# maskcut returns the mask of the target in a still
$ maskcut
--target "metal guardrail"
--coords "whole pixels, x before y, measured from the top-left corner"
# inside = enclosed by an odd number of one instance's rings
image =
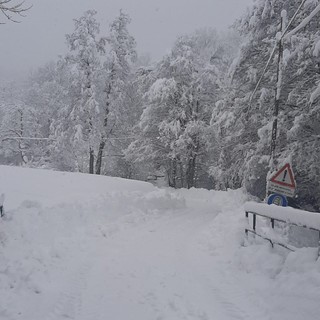
[[[247,237],[249,233],[251,233],[263,239],[270,242],[271,246],[274,247],[274,245],[278,245],[287,249],[291,251],[295,251],[297,249],[286,244],[276,241],[258,233],[256,230],[257,222],[257,216],[259,216],[270,220],[272,230],[273,229],[275,229],[275,221],[286,224],[286,225],[290,226],[294,226],[310,230],[317,231],[319,234],[319,240],[318,244],[319,250],[319,256],[320,254],[320,229],[312,228],[304,225],[300,225],[280,219],[272,218],[260,213],[252,211],[245,211],[245,215],[248,220],[249,220],[249,214],[252,214],[253,218],[252,226],[252,230],[247,228],[245,229],[245,233]]]

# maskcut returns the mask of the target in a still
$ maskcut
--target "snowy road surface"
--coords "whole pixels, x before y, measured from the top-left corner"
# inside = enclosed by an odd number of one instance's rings
[[[220,320],[247,319],[315,320],[320,318],[320,268],[314,249],[303,249],[293,254],[272,250],[264,243],[242,247],[244,222],[242,206],[246,198],[241,191],[216,192],[201,190],[182,190],[158,189],[149,184],[112,178],[7,167],[0,167],[0,178],[5,187],[0,191],[5,193],[6,218],[0,223],[0,320],[59,320],[66,319],[89,320],[177,320],[181,319]]]

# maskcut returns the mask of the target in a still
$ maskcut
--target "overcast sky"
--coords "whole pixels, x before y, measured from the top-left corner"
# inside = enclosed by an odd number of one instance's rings
[[[28,73],[30,69],[34,69],[51,60],[56,59],[58,55],[66,52],[65,34],[73,31],[73,23],[72,19],[81,16],[83,12],[89,9],[96,9],[99,13],[98,18],[101,24],[101,30],[106,31],[110,22],[117,16],[121,8],[132,17],[130,31],[136,39],[139,53],[150,53],[154,59],[158,59],[167,52],[178,35],[189,33],[198,28],[205,27],[212,27],[222,30],[226,30],[253,0],[25,0],[27,5],[34,5],[25,18],[21,18],[21,24],[9,23],[0,26],[0,79],[7,79]]]

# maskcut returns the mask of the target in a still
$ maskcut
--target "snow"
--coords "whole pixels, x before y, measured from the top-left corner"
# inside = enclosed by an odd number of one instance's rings
[[[291,57],[291,53],[289,49],[285,48],[287,49],[284,49],[283,54],[283,65],[286,67],[287,66],[289,62]]]
[[[5,194],[3,192],[0,196],[0,206],[3,206],[5,198]]]
[[[294,138],[299,132],[301,124],[301,123],[304,119],[305,116],[303,115],[297,115],[294,120],[293,123],[292,127],[287,132],[287,137],[290,139]]]
[[[245,204],[245,211],[251,212],[255,212],[271,218],[278,219],[286,222],[295,224],[299,226],[303,226],[320,230],[320,213],[309,212],[288,207],[280,207],[276,205],[270,205],[263,203],[249,202]]]
[[[250,27],[254,27],[257,23],[259,21],[257,16],[255,15],[254,15],[250,18],[249,25]]]
[[[282,28],[283,30],[281,31],[284,31],[286,26],[288,25],[288,14],[286,10],[282,10],[281,12],[282,24]]]
[[[261,142],[261,144],[267,144],[270,138],[268,137],[270,136],[269,134],[272,130],[272,123],[271,121],[269,122],[260,128],[258,129],[257,133]]]
[[[302,29],[320,12],[320,4],[318,4],[318,5],[307,17],[303,19],[299,25],[289,32],[284,36],[284,39],[288,39],[289,38]]]
[[[316,43],[314,49],[313,54],[316,58],[317,57],[320,55],[320,38]]]
[[[313,91],[310,97],[310,103],[314,103],[316,99],[320,96],[320,83],[319,83],[316,89],[316,90]]]
[[[243,207],[248,198],[241,190],[221,192],[197,189],[185,190],[159,189],[148,183],[99,176],[0,166],[1,193],[5,193],[6,217],[0,221],[0,320],[60,320],[65,319],[88,320],[112,319],[117,320],[173,320],[186,319],[253,320],[302,319],[315,320],[319,318],[320,278],[320,263],[317,259],[317,249],[305,248],[292,253],[270,249],[269,243],[244,239],[245,220]]]
[[[176,87],[176,83],[174,79],[166,79],[162,78],[164,79],[157,79],[153,85],[151,87],[147,95],[148,95],[151,101],[159,99],[161,101],[165,100],[166,99],[171,96]]]

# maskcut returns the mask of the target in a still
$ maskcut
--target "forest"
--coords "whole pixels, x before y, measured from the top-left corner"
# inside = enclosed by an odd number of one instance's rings
[[[318,0],[257,0],[241,18],[235,21],[230,31],[222,33],[209,28],[195,31],[177,38],[169,53],[155,63],[146,55],[138,55],[136,48],[136,42],[130,31],[130,16],[123,11],[110,23],[108,34],[101,34],[96,10],[89,10],[74,21],[74,28],[65,38],[68,48],[67,54],[33,72],[27,81],[2,83],[0,90],[0,164],[24,166],[119,177],[146,181],[149,176],[164,176],[168,185],[175,188],[203,188],[221,190],[244,188],[250,194],[263,199],[266,193],[266,179],[272,162],[277,166],[287,162],[292,163],[297,185],[296,205],[307,210],[320,210],[320,5]],[[275,132],[276,141],[272,141]]]

